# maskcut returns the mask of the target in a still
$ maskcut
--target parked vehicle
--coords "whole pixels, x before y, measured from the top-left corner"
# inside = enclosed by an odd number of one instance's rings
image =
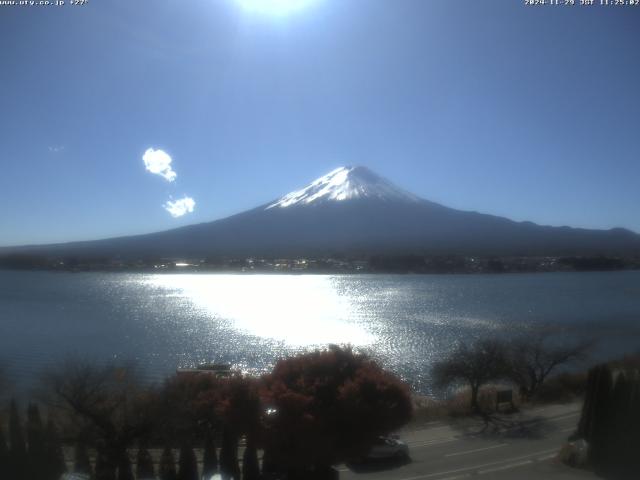
[[[409,458],[409,448],[407,444],[399,439],[399,438],[396,434],[391,436],[381,436],[377,438],[374,444],[364,458],[365,461],[388,460],[403,460]]]

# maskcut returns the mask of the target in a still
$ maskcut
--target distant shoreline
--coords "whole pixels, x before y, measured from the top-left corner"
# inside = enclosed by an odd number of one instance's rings
[[[516,256],[501,257],[461,256],[382,255],[365,258],[326,257],[318,258],[240,258],[186,259],[165,258],[128,260],[66,257],[62,258],[51,258],[26,255],[8,255],[0,258],[0,269],[26,271],[93,272],[176,273],[296,274],[303,275],[330,274],[426,274],[430,275],[445,274],[488,274],[578,272],[640,271],[640,257],[586,256],[554,256],[538,257]]]

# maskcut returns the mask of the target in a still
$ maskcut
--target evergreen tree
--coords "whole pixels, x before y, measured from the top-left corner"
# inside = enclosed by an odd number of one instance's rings
[[[278,469],[273,460],[273,455],[271,450],[267,445],[263,451],[262,466],[261,471],[263,476],[269,476],[277,473]]]
[[[150,454],[145,445],[141,445],[138,450],[137,457],[136,476],[138,480],[155,478],[155,472],[154,467],[153,460]]]
[[[177,480],[177,475],[176,471],[175,460],[172,449],[167,447],[163,451],[160,460],[160,480]]]
[[[4,432],[1,423],[0,425],[0,473],[7,472],[9,467],[8,463],[9,457],[9,453],[5,438]]]
[[[179,459],[179,465],[178,480],[199,480],[198,475],[198,469],[196,456],[192,448],[187,445],[183,445],[180,450]]]
[[[128,454],[125,450],[121,456],[118,466],[118,473],[117,480],[134,480],[131,462]]]
[[[116,480],[116,467],[106,453],[99,449],[96,460],[95,471],[95,480]]]
[[[12,399],[10,408],[9,431],[9,477],[13,480],[27,480],[27,452],[18,409],[16,402]]]
[[[49,417],[46,426],[44,436],[44,443],[46,470],[45,480],[58,480],[63,473],[67,470],[63,451],[57,429],[51,417]]]
[[[220,468],[222,479],[227,480],[231,479],[236,480],[240,480],[240,471],[238,463],[237,450],[238,441],[236,436],[230,429],[225,427],[223,430],[222,439],[222,444],[220,454]]]
[[[243,457],[243,461],[242,480],[260,480],[260,472],[258,459],[257,454],[257,450],[254,442],[248,439],[246,448]]]
[[[629,381],[625,372],[620,372],[615,382],[612,394],[611,441],[611,456],[610,461],[611,467],[609,470],[613,478],[625,478],[625,473],[631,471],[632,458],[639,452],[639,446],[633,440],[630,420],[633,414],[630,410],[631,400],[633,393],[633,386]]]
[[[81,439],[74,445],[74,464],[73,471],[76,473],[81,473],[86,474],[90,476],[93,474],[92,469],[86,445]]]
[[[600,372],[599,367],[592,367],[588,372],[587,381],[581,415],[578,425],[577,433],[581,437],[590,442],[593,434],[594,415],[597,378]]]
[[[612,407],[611,395],[613,387],[613,382],[612,373],[610,367],[606,364],[601,367],[597,380],[595,398],[595,414],[592,437],[589,452],[595,468],[596,473],[606,470],[610,456],[611,444],[610,446]]]
[[[630,408],[631,414],[629,419],[629,423],[631,435],[630,442],[631,445],[640,445],[640,371],[636,371],[632,389],[632,397],[630,403]],[[629,466],[630,471],[635,472],[640,471],[640,455],[634,454]]]
[[[215,436],[213,432],[209,432],[206,437],[205,440],[203,458],[203,478],[208,479],[216,473],[218,469],[218,460],[216,451]]]
[[[45,439],[44,430],[38,406],[34,404],[29,404],[27,410],[27,422],[26,426],[28,453],[27,452],[29,477],[33,479],[44,479],[47,473],[47,462],[45,450]]]

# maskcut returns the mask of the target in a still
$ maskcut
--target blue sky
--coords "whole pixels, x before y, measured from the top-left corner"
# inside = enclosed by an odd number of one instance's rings
[[[606,228],[620,226],[640,231],[640,7],[526,7],[521,1],[379,0],[307,0],[308,4],[290,12],[248,9],[240,0],[91,1],[78,7],[0,7],[0,237],[0,245],[78,240],[148,232],[220,218],[268,202],[341,165],[363,164],[419,196],[451,206],[546,224]],[[170,154],[173,179],[146,170],[143,156],[149,148]],[[187,196],[195,201],[192,212],[174,218],[163,206]]]

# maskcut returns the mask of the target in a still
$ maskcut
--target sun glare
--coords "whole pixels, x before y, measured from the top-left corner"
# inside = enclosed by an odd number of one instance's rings
[[[245,11],[275,15],[285,15],[304,8],[316,0],[236,0]]]
[[[301,347],[334,343],[350,343],[356,345],[367,345],[373,341],[373,336],[351,320],[355,315],[349,300],[338,294],[330,276],[226,275],[157,275],[148,279],[149,283],[168,289],[171,296],[177,292],[214,319],[231,321],[236,328],[248,334],[281,341],[288,345]]]

